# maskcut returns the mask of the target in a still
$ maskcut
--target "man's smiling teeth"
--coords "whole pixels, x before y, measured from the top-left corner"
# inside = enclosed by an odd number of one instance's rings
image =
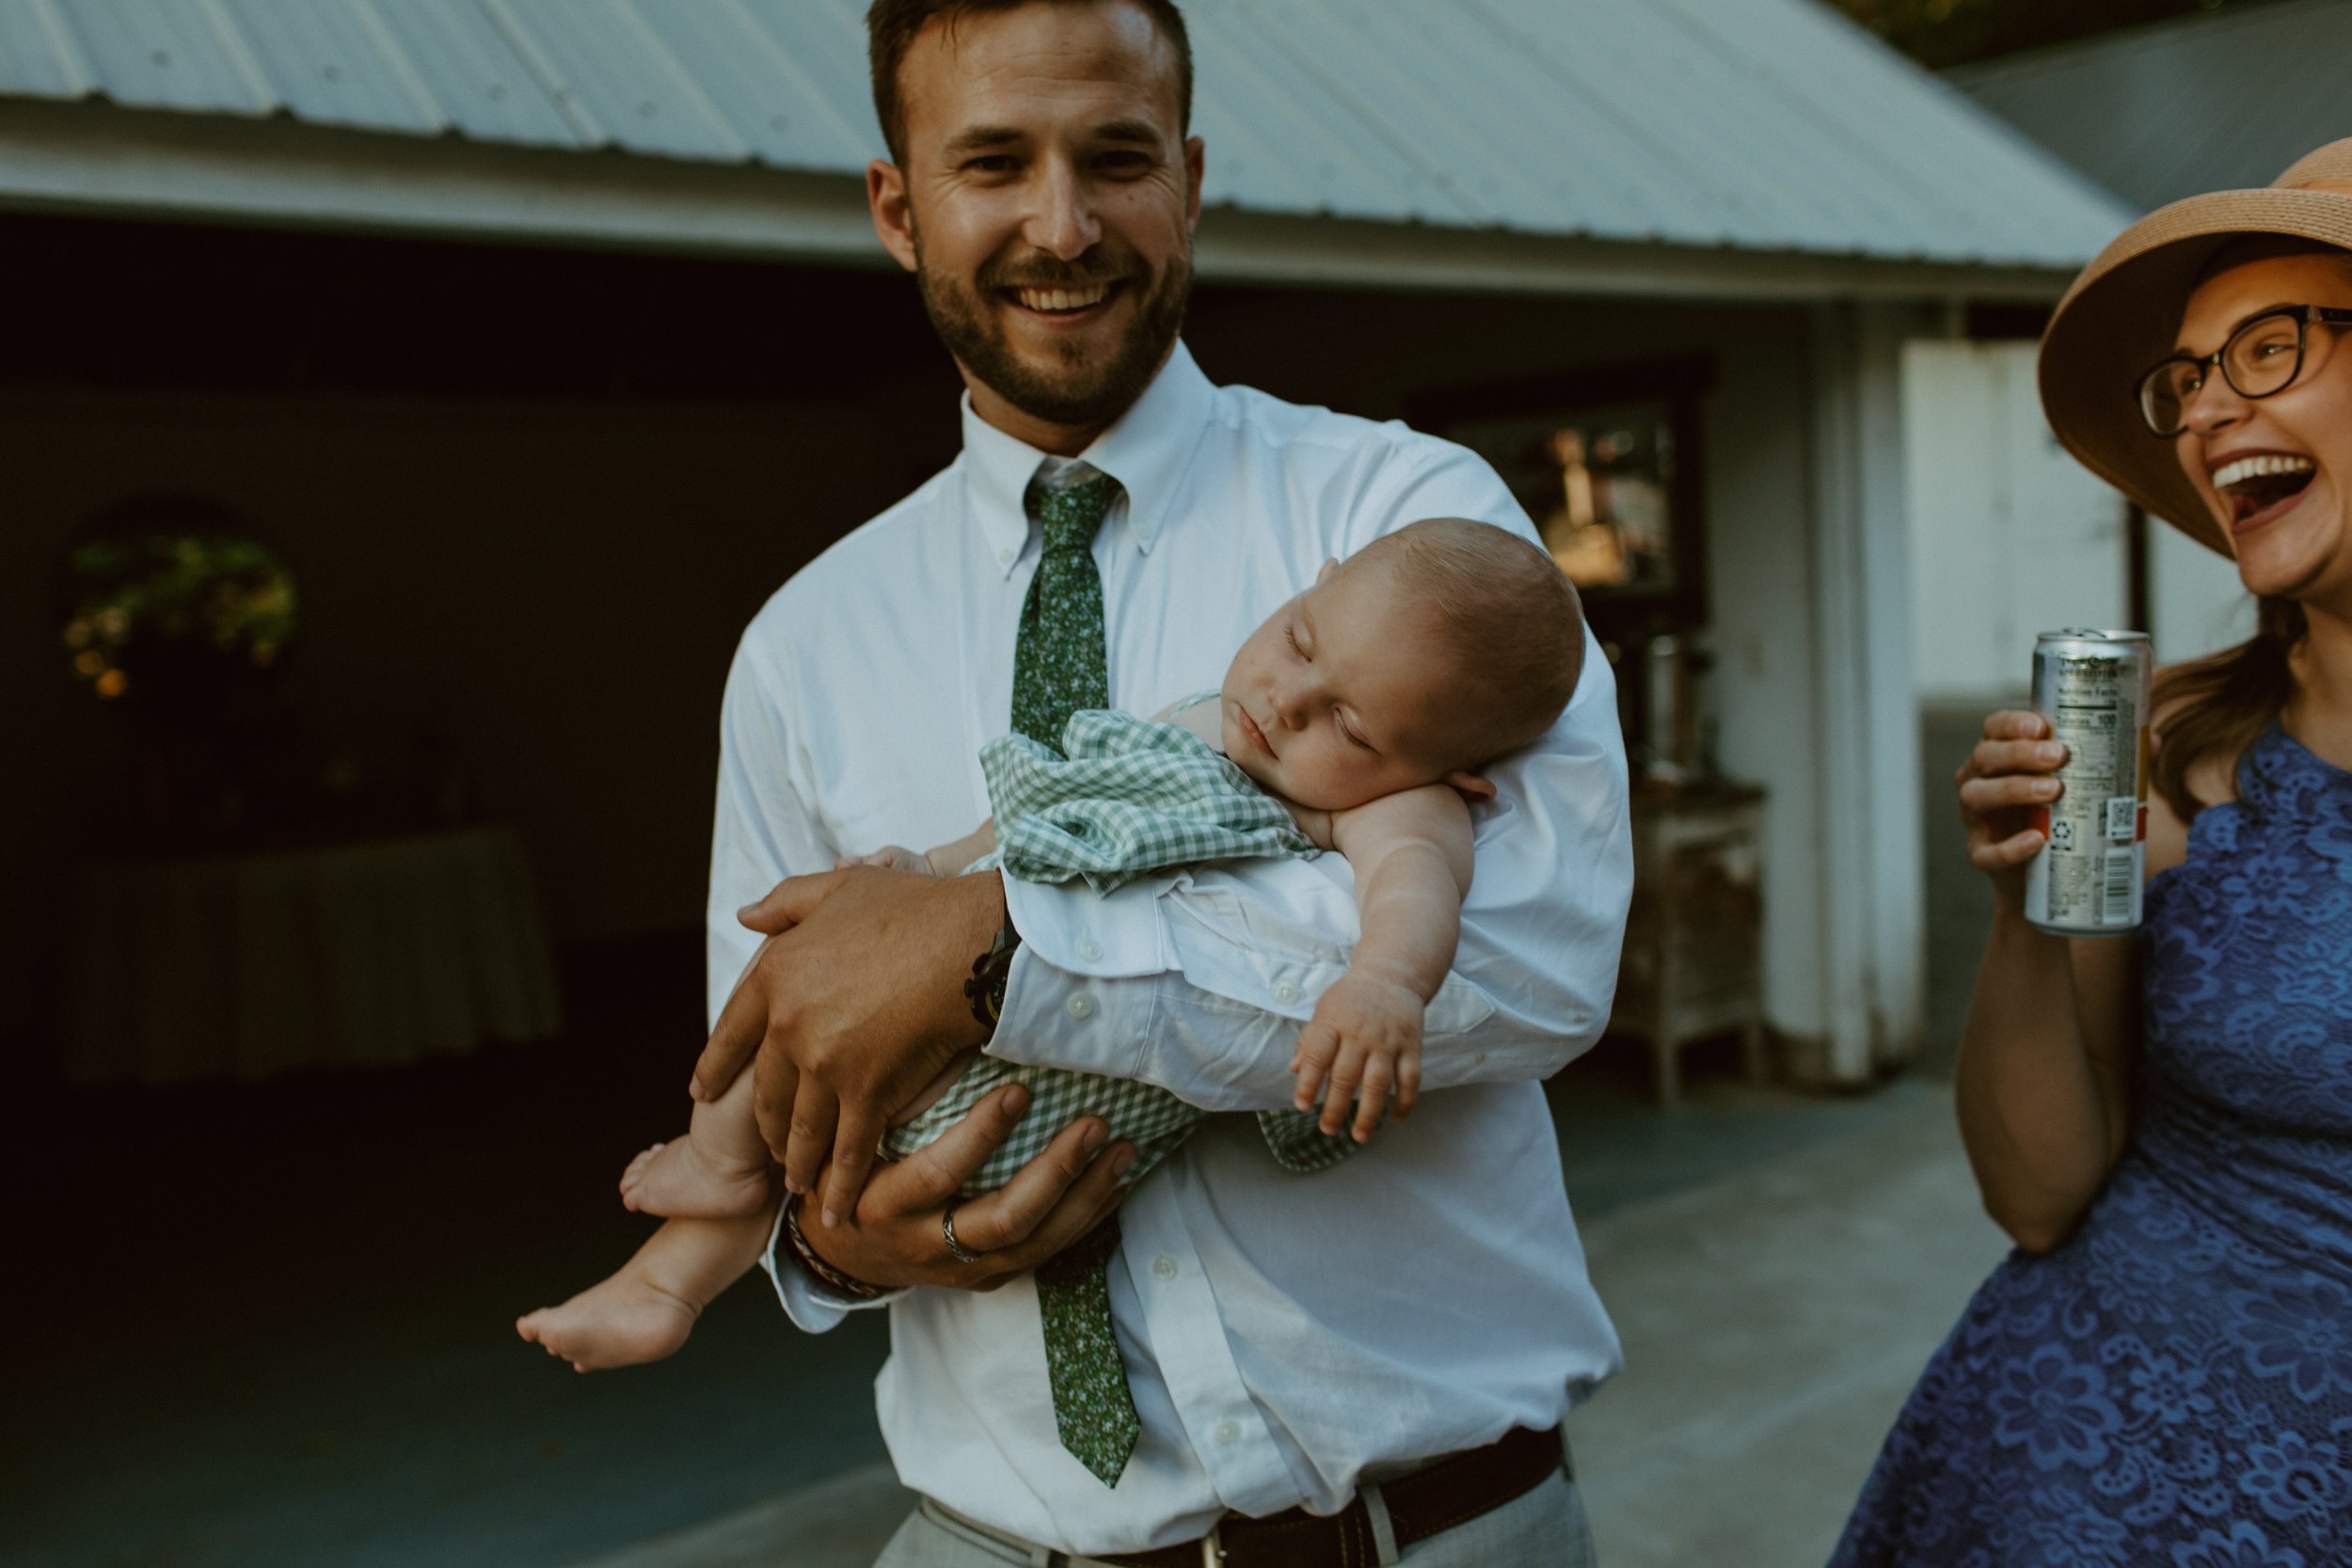
[[[1016,300],[1026,309],[1039,311],[1072,311],[1086,309],[1099,303],[1108,295],[1111,285],[1104,283],[1073,290],[1022,288],[1014,290]]]
[[[2245,457],[2230,463],[2212,473],[2212,483],[2217,490],[2224,490],[2250,479],[2312,471],[2314,467],[2312,461],[2305,457],[2270,454]]]

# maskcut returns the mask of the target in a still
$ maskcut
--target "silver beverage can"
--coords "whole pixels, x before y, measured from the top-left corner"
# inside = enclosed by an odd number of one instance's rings
[[[2063,789],[2054,805],[2035,808],[2033,826],[2046,834],[2046,844],[2026,865],[2026,913],[2032,926],[2072,938],[2127,934],[2140,924],[2146,825],[2148,727],[2152,661],[2149,637],[2137,631],[2068,629],[2039,636],[2032,671],[2032,707],[2050,721],[2054,738],[2067,748],[2067,758],[2057,776]]]

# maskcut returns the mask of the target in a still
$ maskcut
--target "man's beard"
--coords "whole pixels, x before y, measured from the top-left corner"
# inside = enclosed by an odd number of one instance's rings
[[[1140,298],[1131,328],[1106,356],[1089,363],[1093,345],[1071,341],[1053,351],[1056,363],[1041,367],[1017,356],[975,288],[922,265],[919,234],[916,239],[918,282],[930,320],[947,349],[977,379],[1023,413],[1047,423],[1071,427],[1108,426],[1147,389],[1182,328],[1190,289],[1189,247],[1170,257],[1155,287]],[[1039,258],[1003,275],[984,268],[977,285],[981,295],[1008,287],[1069,288],[1105,281],[1104,267]],[[1141,281],[1132,271],[1114,274],[1127,290],[1136,289]]]

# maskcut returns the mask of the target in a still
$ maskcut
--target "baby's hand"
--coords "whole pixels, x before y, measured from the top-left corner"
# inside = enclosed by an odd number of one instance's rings
[[[1326,1134],[1338,1134],[1345,1124],[1351,1100],[1358,1105],[1352,1133],[1358,1143],[1369,1143],[1393,1093],[1397,1120],[1408,1116],[1419,1092],[1423,1001],[1413,990],[1397,982],[1350,971],[1325,992],[1301,1035],[1291,1069],[1299,1078],[1294,1104],[1301,1113],[1311,1109],[1327,1078],[1319,1129]]]
[[[835,870],[856,865],[867,865],[910,872],[929,876],[939,875],[925,854],[893,844],[866,855],[846,856],[837,861]]]

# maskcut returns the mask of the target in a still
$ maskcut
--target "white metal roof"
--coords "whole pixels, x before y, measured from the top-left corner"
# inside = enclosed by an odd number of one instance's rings
[[[2078,173],[1814,0],[1185,0],[1197,56],[1196,127],[1210,144],[1208,201],[1239,211],[1656,244],[2018,267],[2073,267],[2094,253],[2131,215]],[[856,177],[882,147],[866,94],[861,0],[0,0],[0,98],[103,102],[128,109],[292,120],[374,133]]]
[[[2284,0],[2202,16],[2190,16],[1951,71],[1953,84],[2138,208],[2149,209],[2203,191],[2265,185],[2303,154],[2328,141],[2352,135],[2352,0]]]

